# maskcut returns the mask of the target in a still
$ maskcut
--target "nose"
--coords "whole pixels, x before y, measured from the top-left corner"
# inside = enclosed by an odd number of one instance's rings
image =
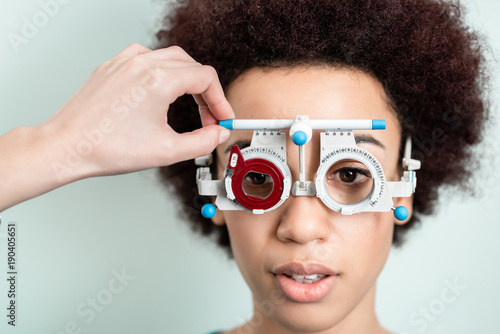
[[[322,241],[327,241],[331,233],[331,227],[329,221],[328,208],[315,196],[308,197],[302,196],[298,197],[292,196],[287,199],[281,216],[280,223],[277,230],[277,238],[283,242],[294,242],[304,244],[317,240]]]

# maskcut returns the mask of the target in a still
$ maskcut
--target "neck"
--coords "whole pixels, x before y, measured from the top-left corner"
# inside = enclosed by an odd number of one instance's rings
[[[339,334],[343,333],[358,334],[382,334],[389,333],[381,327],[375,314],[375,295],[376,285],[373,286],[355,308],[340,321],[332,327],[326,330],[319,332],[307,332],[307,334]],[[299,332],[293,331],[284,327],[280,324],[273,320],[272,316],[263,311],[254,298],[254,313],[252,319],[240,327],[228,333],[229,334],[305,334],[305,332]]]

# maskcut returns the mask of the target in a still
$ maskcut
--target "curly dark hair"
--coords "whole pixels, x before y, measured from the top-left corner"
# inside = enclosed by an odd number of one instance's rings
[[[406,232],[418,223],[421,216],[431,214],[437,202],[438,190],[446,184],[465,188],[474,162],[471,146],[480,142],[488,114],[483,91],[486,81],[482,39],[465,24],[459,3],[434,0],[386,0],[372,1],[332,0],[316,1],[294,0],[185,0],[164,18],[164,27],[156,35],[158,40],[156,48],[178,45],[200,63],[214,66],[224,89],[241,74],[254,67],[264,68],[291,67],[318,63],[359,69],[377,78],[382,84],[401,123],[403,140],[410,134],[414,142],[413,157],[422,161],[422,169],[418,172],[419,182],[414,198],[414,214],[408,223],[395,226],[393,245],[400,245]],[[217,243],[232,255],[226,226],[217,226],[201,215],[200,208],[211,199],[197,195],[194,160],[190,160],[161,168],[160,173],[163,183],[177,194],[182,204],[179,210],[197,232],[215,237]],[[197,107],[192,98],[183,96],[170,106],[168,122],[177,132],[188,132],[202,127]],[[216,161],[212,166],[212,172],[216,175]]]

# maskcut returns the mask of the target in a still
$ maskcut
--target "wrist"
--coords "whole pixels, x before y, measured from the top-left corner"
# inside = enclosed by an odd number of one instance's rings
[[[0,211],[21,202],[47,192],[66,183],[59,181],[51,169],[50,162],[55,158],[54,153],[47,146],[44,137],[37,127],[15,127],[4,135],[0,137],[0,155],[3,159],[0,162],[0,192],[3,196],[0,199]]]
[[[36,141],[37,148],[34,154],[38,154],[38,159],[45,168],[47,175],[53,182],[54,188],[88,177],[92,175],[91,171],[84,158],[84,152],[77,152],[77,146],[78,142],[77,133],[66,126],[57,126],[49,121],[30,129],[31,133],[31,140]]]

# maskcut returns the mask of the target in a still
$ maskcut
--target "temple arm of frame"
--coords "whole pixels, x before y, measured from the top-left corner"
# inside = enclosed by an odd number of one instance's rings
[[[212,180],[212,176],[209,167],[201,167],[197,169],[197,174],[196,179],[198,190],[200,195],[207,196],[214,196],[218,195],[220,185],[222,181],[216,180]]]
[[[389,192],[392,197],[409,197],[415,192],[416,184],[416,176],[414,171],[405,171],[403,176],[399,182],[387,182]]]
[[[419,160],[411,159],[412,143],[412,139],[411,137],[407,137],[405,147],[403,161],[403,168],[406,170],[411,170],[409,171],[415,170],[419,170],[421,167],[421,163]]]

